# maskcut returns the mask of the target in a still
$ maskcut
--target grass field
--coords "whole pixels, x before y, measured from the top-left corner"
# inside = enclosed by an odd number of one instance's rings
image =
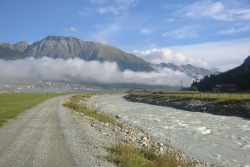
[[[7,121],[14,118],[20,113],[36,105],[49,98],[62,95],[63,94],[50,93],[46,94],[48,93],[3,93],[1,94],[0,95],[0,127]]]

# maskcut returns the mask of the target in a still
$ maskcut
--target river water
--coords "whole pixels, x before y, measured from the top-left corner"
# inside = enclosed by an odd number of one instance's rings
[[[171,146],[180,150],[193,157],[210,164],[215,164],[218,166],[234,167],[239,166],[250,167],[250,120],[248,120],[236,117],[220,116],[205,113],[182,111],[184,110],[179,110],[168,107],[157,106],[141,103],[129,102],[123,99],[121,95],[112,95],[110,96],[98,96],[93,99],[95,102],[97,107],[103,111],[113,115],[119,115],[122,121],[126,122],[143,130],[159,142],[171,145]]]

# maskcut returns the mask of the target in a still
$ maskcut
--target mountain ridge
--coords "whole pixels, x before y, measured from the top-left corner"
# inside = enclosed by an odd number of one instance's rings
[[[96,60],[97,61],[104,62],[102,61],[116,62],[121,71],[128,69],[135,71],[153,71],[153,70],[146,61],[132,54],[123,51],[117,48],[107,45],[102,44],[97,42],[89,41],[82,41],[76,38],[72,37],[51,36],[47,36],[47,37],[28,46],[24,51],[28,56],[36,58],[40,58],[45,56],[53,58],[61,58],[66,59],[79,57],[78,58],[88,61]]]
[[[161,68],[169,68],[174,71],[178,71],[186,73],[189,77],[196,78],[198,73],[199,76],[205,76],[214,73],[210,70],[204,69],[196,67],[190,64],[184,65],[177,65],[169,63],[153,64],[147,62],[141,58],[136,56],[133,54],[125,52],[120,49],[116,48],[112,46],[102,44],[98,42],[90,41],[83,41],[74,37],[68,37],[48,35],[48,36],[29,45],[27,42],[22,41],[15,44],[4,43],[0,43],[0,45],[7,47],[14,50],[22,52],[24,54],[19,58],[28,57],[40,58],[45,56],[53,58],[61,58],[63,59],[78,58],[82,59],[86,61],[98,61],[102,62],[107,61],[112,62],[116,62],[121,71],[127,70],[128,69],[134,71],[145,71],[143,72],[157,71]]]

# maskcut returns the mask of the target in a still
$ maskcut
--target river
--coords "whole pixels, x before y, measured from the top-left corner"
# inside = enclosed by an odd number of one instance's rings
[[[250,167],[250,120],[235,117],[221,116],[197,112],[191,112],[165,107],[133,102],[129,102],[122,98],[122,95],[112,95],[110,96],[96,96],[93,100],[101,111],[114,115],[118,115],[122,121],[126,122],[143,130],[159,142],[167,144],[182,151],[191,156],[210,164],[214,164],[218,166],[234,167],[239,166]]]

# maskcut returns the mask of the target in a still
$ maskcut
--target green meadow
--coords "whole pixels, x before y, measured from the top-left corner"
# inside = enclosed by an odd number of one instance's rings
[[[50,98],[62,95],[63,94],[53,93],[8,93],[0,93],[0,127],[7,121],[14,118],[20,113],[36,105],[49,98]]]

